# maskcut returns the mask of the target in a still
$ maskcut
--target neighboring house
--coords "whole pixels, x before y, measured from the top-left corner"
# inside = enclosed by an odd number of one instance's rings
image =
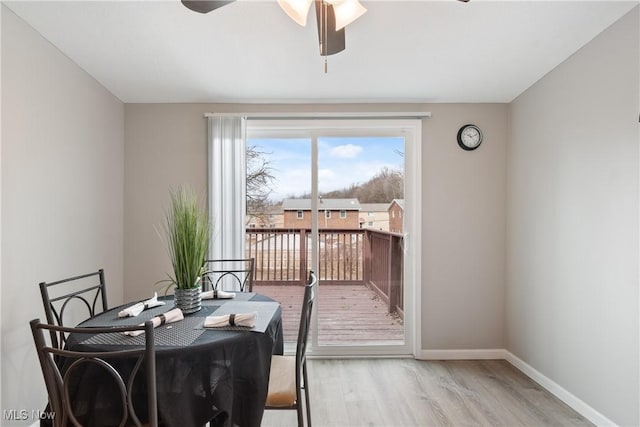
[[[373,229],[381,231],[389,231],[389,203],[361,203],[360,218],[360,228],[364,228]]]
[[[318,207],[318,227],[321,229],[354,229],[359,228],[359,220],[360,204],[357,199],[320,199]],[[282,208],[284,212],[284,227],[294,229],[307,228],[311,228],[311,199],[285,199],[282,204]]]
[[[246,225],[247,228],[284,228],[284,214],[282,209],[282,205],[275,205],[266,207],[265,207],[262,212],[247,212]]]
[[[389,206],[388,210],[389,214],[389,231],[396,233],[402,233],[403,231],[404,204],[404,199],[394,199]]]

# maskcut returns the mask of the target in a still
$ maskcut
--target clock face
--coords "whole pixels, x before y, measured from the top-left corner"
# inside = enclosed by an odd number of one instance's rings
[[[469,124],[462,127],[460,129],[457,136],[458,142],[461,148],[468,151],[476,149],[480,145],[482,141],[482,134],[480,130],[477,126]]]

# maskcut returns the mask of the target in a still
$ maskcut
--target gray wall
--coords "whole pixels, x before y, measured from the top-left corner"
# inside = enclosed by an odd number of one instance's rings
[[[639,351],[638,269],[639,167],[638,159],[639,129],[639,12],[636,8],[520,96],[512,103],[508,177],[507,325],[508,329],[507,349],[619,425],[640,425],[638,406],[640,400],[638,371]]]
[[[155,282],[162,279],[171,266],[156,230],[162,224],[163,212],[168,202],[169,188],[186,182],[205,194],[207,186],[206,157],[207,149],[205,112],[307,111],[431,111],[433,116],[423,120],[423,166],[422,170],[423,222],[422,309],[422,324],[424,349],[479,349],[505,348],[504,315],[505,177],[508,106],[503,104],[321,105],[245,105],[179,104],[165,105],[127,104],[125,108],[126,123],[125,128],[125,299],[139,299],[151,293]],[[473,152],[466,152],[457,147],[456,136],[459,126],[472,121],[483,129],[486,138],[480,148]]]
[[[46,402],[46,393],[28,324],[35,317],[45,319],[37,283],[105,268],[111,304],[121,303],[123,271],[124,108],[121,102],[2,5],[2,144],[1,148],[2,246],[1,266],[2,296],[2,410],[43,409]],[[13,423],[3,419],[2,426]]]
[[[430,350],[463,349],[501,349],[505,347],[504,301],[506,174],[506,161],[508,104],[441,104],[426,107],[433,111],[433,117],[426,120],[423,132],[422,185],[423,208],[422,251],[422,348]],[[470,122],[482,128],[484,138],[480,147],[474,151],[468,152],[458,148],[455,135],[460,126]]]
[[[206,112],[301,111],[432,111],[423,124],[422,348],[440,350],[505,348],[617,423],[625,425],[640,425],[638,417],[638,111],[638,10],[624,18],[509,105],[473,104],[367,105],[216,105],[212,104],[124,105],[2,6],[2,124],[1,167],[2,409],[41,409],[45,394],[27,323],[31,318],[44,316],[35,284],[87,270],[106,268],[111,304],[147,296],[169,267],[166,254],[154,227],[160,226],[170,187],[185,183],[206,192]],[[469,153],[458,149],[454,138],[459,127],[471,121],[482,128],[486,138],[479,150]]]

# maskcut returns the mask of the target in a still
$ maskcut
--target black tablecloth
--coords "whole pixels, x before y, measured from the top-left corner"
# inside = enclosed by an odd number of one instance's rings
[[[184,346],[159,345],[156,337],[156,374],[159,418],[163,426],[200,427],[211,421],[213,426],[225,426],[256,427],[260,426],[268,388],[271,354],[283,354],[283,338],[280,306],[268,323],[265,333],[243,330],[234,331],[206,329],[191,344]],[[99,427],[114,425],[108,414],[119,417],[119,411],[109,407],[108,398],[114,392],[100,374],[87,369],[74,388],[75,411],[84,415],[83,425]],[[86,336],[70,336],[67,345],[70,349],[83,351],[98,350],[116,350],[131,347],[125,346],[88,343]],[[139,416],[146,416],[144,374],[139,371],[134,394],[135,407]],[[201,312],[185,316],[185,318],[200,317],[213,313],[215,309],[229,300],[206,301]],[[100,316],[104,319],[112,318],[125,305],[101,314],[90,320],[94,326],[100,323]],[[117,361],[117,369],[122,372],[130,372],[133,362]],[[256,294],[250,297],[251,301],[271,301],[268,297]],[[173,308],[173,301],[169,298],[166,309]]]

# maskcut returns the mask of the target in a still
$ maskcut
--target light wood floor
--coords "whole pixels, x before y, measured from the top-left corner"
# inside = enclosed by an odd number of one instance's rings
[[[475,361],[418,361],[411,359],[346,359],[342,360],[309,360],[309,366],[312,421],[314,427],[331,426],[529,426],[592,426],[588,421],[505,361],[499,360]],[[295,411],[273,411],[265,411],[262,426],[296,426]]]

